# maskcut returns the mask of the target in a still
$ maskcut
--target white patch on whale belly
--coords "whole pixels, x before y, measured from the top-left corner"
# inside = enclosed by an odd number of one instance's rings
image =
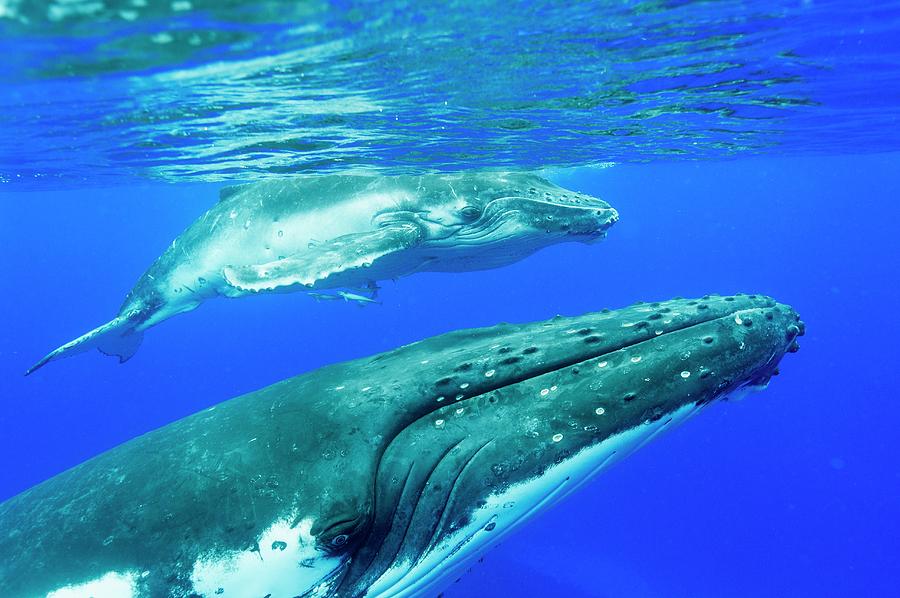
[[[316,547],[315,538],[309,533],[314,521],[305,519],[295,526],[291,526],[292,518],[285,518],[276,522],[263,532],[258,541],[258,550],[233,551],[224,555],[220,553],[203,555],[195,562],[191,578],[194,592],[202,596],[212,598],[259,598],[267,595],[273,598],[292,598],[311,590],[310,596],[318,596],[328,590],[328,576],[342,564],[342,559],[328,556]]]
[[[486,497],[486,505],[473,511],[471,524],[440,542],[416,563],[410,560],[395,563],[366,590],[365,598],[409,598],[437,590],[447,582],[459,576],[471,562],[528,520],[550,507],[617,461],[637,450],[667,429],[677,426],[699,410],[695,404],[689,404],[656,422],[649,422],[611,437],[592,447],[584,449],[568,460],[551,468],[543,475],[515,485],[503,492]]]
[[[46,598],[134,598],[136,594],[136,582],[138,574],[131,572],[122,573],[116,572],[110,572],[101,577],[82,584],[67,586],[48,593]]]

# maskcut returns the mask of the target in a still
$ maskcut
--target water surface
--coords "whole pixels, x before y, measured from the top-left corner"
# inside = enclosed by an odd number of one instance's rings
[[[240,180],[274,174],[362,169],[390,172],[458,170],[477,166],[525,168],[727,158],[749,154],[867,153],[900,149],[900,136],[893,134],[900,108],[900,49],[897,42],[900,2],[722,0],[714,2],[667,1],[533,2],[245,2],[210,0],[59,0],[53,1],[3,0],[0,4],[0,72],[7,90],[0,98],[0,179],[18,188],[48,188],[70,184],[124,184],[139,176],[178,182]]]

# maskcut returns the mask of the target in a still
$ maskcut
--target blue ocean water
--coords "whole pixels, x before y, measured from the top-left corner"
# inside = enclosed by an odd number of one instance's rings
[[[652,443],[516,533],[445,591],[448,598],[498,595],[624,597],[895,596],[900,585],[900,445],[896,338],[900,338],[897,225],[900,170],[898,139],[900,4],[834,2],[627,2],[563,5],[276,3],[0,2],[5,90],[0,99],[1,312],[7,317],[0,331],[0,501],[106,449],[207,406],[325,364],[371,354],[447,330],[620,307],[641,300],[733,292],[767,293],[797,308],[809,330],[766,392],[706,409],[699,417]],[[421,274],[383,285],[380,305],[362,307],[292,294],[214,301],[151,330],[137,355],[124,366],[94,353],[63,360],[25,379],[23,371],[47,351],[114,316],[128,288],[179,232],[211,205],[226,182],[321,171],[425,172],[500,166],[539,170],[561,185],[603,197],[622,217],[603,243],[558,245],[503,269],[459,274]]]

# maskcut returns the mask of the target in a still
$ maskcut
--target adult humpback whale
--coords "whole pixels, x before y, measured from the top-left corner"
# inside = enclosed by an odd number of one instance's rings
[[[794,351],[805,327],[791,308],[765,297],[740,295],[653,303],[543,322],[458,331],[428,339],[376,356],[327,367],[231,400],[123,444],[0,505],[0,596],[11,598],[92,596],[188,598],[403,597],[431,595],[510,531],[572,491],[606,467],[715,400],[745,388],[764,387],[786,351]]]
[[[393,177],[336,175],[267,181],[224,189],[219,202],[181,234],[136,283],[114,319],[51,352],[28,370],[27,375],[55,359],[93,348],[127,361],[138,348],[145,330],[174,315],[195,309],[202,301],[217,296],[238,297],[256,293],[373,288],[375,281],[391,279],[422,271],[466,271],[497,267],[520,260],[541,248],[564,241],[591,242],[602,238],[619,216],[605,201],[564,189],[531,173],[482,173]],[[343,297],[362,297],[342,290]]]

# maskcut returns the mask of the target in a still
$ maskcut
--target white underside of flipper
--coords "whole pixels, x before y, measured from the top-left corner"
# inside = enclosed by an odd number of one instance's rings
[[[376,262],[413,246],[419,241],[420,231],[416,226],[404,223],[385,227],[363,233],[348,234],[316,245],[301,253],[263,264],[224,267],[222,273],[225,281],[233,290],[223,289],[223,294],[230,296],[252,293],[305,289],[332,288],[356,284],[360,286],[371,280],[381,278]]]

